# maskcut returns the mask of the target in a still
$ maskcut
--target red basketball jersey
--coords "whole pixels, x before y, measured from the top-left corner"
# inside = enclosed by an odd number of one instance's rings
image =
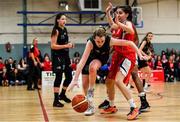
[[[114,48],[115,50],[116,51],[124,57],[129,59],[129,60],[133,62],[131,63],[135,63],[136,59],[136,55],[135,57],[136,51],[130,46],[117,46]],[[130,34],[123,31],[122,30],[120,35],[119,33],[120,37],[121,35],[120,39],[128,40],[129,41],[133,41],[134,43],[135,39],[135,34]]]

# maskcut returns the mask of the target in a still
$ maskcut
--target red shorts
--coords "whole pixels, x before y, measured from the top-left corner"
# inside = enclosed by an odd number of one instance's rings
[[[113,79],[115,80],[116,75],[119,70],[120,70],[125,77],[125,79],[123,81],[126,85],[129,81],[130,75],[131,77],[131,72],[133,69],[135,65],[134,63],[122,55],[117,53],[118,52],[114,52],[112,56],[112,60],[109,71],[108,77],[109,79]]]

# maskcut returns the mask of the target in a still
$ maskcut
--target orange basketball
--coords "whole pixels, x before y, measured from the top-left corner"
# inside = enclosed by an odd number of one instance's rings
[[[79,95],[74,96],[72,100],[72,106],[75,111],[80,113],[85,112],[88,108],[88,102],[85,96],[81,94],[77,94]]]

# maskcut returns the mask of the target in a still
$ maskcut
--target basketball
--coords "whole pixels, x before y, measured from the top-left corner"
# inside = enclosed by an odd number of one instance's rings
[[[85,96],[81,94],[77,94],[79,95],[74,96],[72,100],[72,106],[75,111],[80,113],[85,112],[88,108],[88,102]]]

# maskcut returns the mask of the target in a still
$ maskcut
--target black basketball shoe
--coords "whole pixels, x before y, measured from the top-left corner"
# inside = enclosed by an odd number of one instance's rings
[[[66,95],[59,95],[59,100],[62,100],[66,102],[67,103],[71,103],[71,100],[69,98],[68,99]]]
[[[53,107],[64,107],[64,104],[63,104],[58,101],[54,101],[53,103]]]
[[[110,105],[109,101],[108,100],[104,100],[103,103],[102,103],[97,107],[100,109],[105,109],[109,107]]]

